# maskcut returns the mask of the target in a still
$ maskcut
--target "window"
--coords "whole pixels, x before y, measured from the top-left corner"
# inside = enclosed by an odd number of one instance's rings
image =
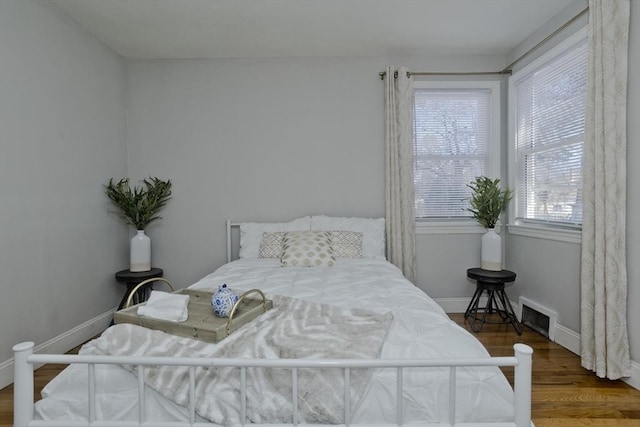
[[[414,82],[414,175],[416,220],[429,221],[438,225],[472,218],[467,209],[471,190],[467,185],[480,175],[499,176],[500,147],[499,114],[500,87],[498,82],[485,81],[481,82]]]
[[[513,179],[515,214],[511,216],[514,224],[553,228],[579,229],[582,222],[582,161],[586,99],[587,65],[587,43],[584,33],[578,33],[510,78],[510,107],[513,142],[515,157],[513,167]]]

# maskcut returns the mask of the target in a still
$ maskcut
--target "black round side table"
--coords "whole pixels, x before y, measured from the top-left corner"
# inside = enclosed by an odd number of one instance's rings
[[[477,287],[472,299],[465,312],[464,318],[472,317],[471,328],[474,332],[479,332],[485,323],[495,323],[486,320],[487,314],[491,314],[495,311],[499,315],[502,321],[498,323],[511,323],[518,334],[522,334],[521,326],[506,294],[504,290],[506,283],[515,281],[516,277],[516,273],[508,270],[494,271],[485,270],[480,268],[471,268],[467,270],[467,277],[476,281]],[[479,307],[480,298],[485,291],[487,292],[487,301],[485,307]]]
[[[115,278],[118,282],[126,285],[127,289],[119,305],[118,310],[122,309],[134,288],[140,283],[147,279],[159,277],[163,277],[163,270],[160,268],[152,268],[152,270],[140,272],[132,272],[129,270],[122,270],[115,273]],[[133,302],[136,304],[146,301],[148,291],[154,283],[151,281],[148,285],[143,285],[136,293],[133,298]]]

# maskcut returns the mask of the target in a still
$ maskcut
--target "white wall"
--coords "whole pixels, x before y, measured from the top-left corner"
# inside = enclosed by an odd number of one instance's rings
[[[122,60],[75,25],[69,22],[48,5],[39,1],[1,0],[0,8],[0,363],[5,368],[12,358],[11,346],[21,341],[32,340],[40,344],[114,308],[123,292],[123,288],[113,281],[113,272],[127,265],[126,229],[119,220],[108,215],[102,186],[109,177],[124,174],[126,165],[125,132],[125,66]]]
[[[138,178],[154,175],[174,180],[174,197],[163,212],[163,219],[150,229],[153,263],[165,269],[166,276],[180,287],[187,286],[225,262],[225,220],[288,220],[302,215],[317,214],[384,217],[384,164],[383,83],[378,74],[388,64],[403,64],[415,71],[470,70],[500,69],[504,64],[502,57],[431,57],[428,61],[412,58],[352,58],[241,60],[172,60],[131,62],[128,71],[128,111],[129,171]],[[457,294],[473,291],[465,276],[466,267],[478,265],[479,235],[418,236],[418,284],[435,296],[447,296],[455,286]]]

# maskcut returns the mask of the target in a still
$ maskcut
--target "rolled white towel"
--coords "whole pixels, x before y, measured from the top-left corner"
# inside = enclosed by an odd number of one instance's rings
[[[137,312],[138,315],[176,322],[182,322],[188,319],[188,309],[189,295],[180,295],[159,291],[152,290],[150,297],[145,304],[138,307]]]

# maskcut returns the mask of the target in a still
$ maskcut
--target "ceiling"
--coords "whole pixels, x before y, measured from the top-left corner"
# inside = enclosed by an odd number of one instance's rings
[[[123,57],[132,59],[151,58],[227,58],[357,56],[396,56],[432,53],[467,54],[506,54],[574,0],[48,0],[80,25]]]

